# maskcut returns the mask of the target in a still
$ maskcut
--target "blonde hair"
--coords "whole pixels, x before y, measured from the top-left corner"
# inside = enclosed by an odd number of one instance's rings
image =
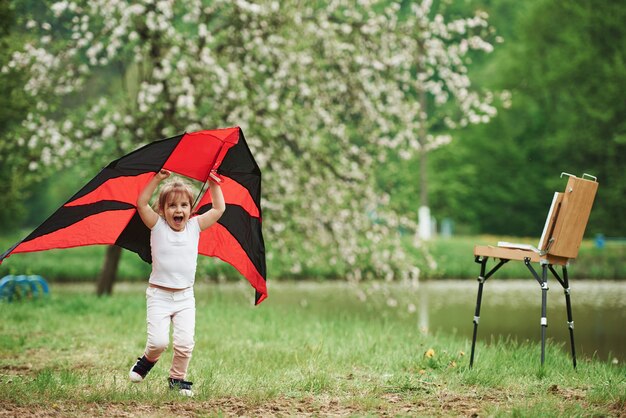
[[[159,196],[155,203],[156,208],[154,209],[159,213],[163,214],[166,203],[170,200],[182,196],[188,199],[190,206],[192,206],[194,202],[194,193],[191,185],[185,182],[178,180],[173,180],[164,184],[160,191]]]

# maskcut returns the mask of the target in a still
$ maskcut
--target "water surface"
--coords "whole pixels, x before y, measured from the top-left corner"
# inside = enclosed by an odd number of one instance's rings
[[[270,297],[266,306],[282,307],[288,311],[292,309],[311,309],[325,315],[330,315],[340,320],[344,315],[358,316],[389,321],[411,321],[424,332],[453,334],[471,340],[478,287],[477,280],[437,280],[408,284],[375,282],[352,285],[345,282],[270,282]],[[570,283],[577,359],[594,358],[605,361],[626,362],[626,282],[598,281],[573,281]],[[487,343],[501,339],[536,342],[538,357],[540,353],[541,323],[541,288],[533,278],[521,280],[501,280],[491,278],[485,281],[477,341]],[[547,342],[570,352],[570,343],[564,292],[560,284],[550,277],[547,305]]]
[[[604,360],[616,359],[621,363],[626,360],[626,283],[603,281],[570,281],[576,352],[577,357],[593,357]],[[520,280],[499,280],[492,278],[485,281],[478,332],[478,341],[489,342],[494,338],[507,337],[522,341],[527,340],[536,341],[540,351],[541,288],[534,279]],[[417,293],[418,319],[419,325],[435,332],[455,333],[472,339],[473,319],[478,287],[478,281],[465,280],[461,281],[434,281],[421,283]],[[547,307],[548,328],[547,335],[551,343],[561,344],[569,353],[570,347],[565,298],[562,286],[554,278],[549,284]]]

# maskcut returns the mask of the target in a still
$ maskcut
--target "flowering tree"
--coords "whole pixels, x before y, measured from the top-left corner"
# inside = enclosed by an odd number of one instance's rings
[[[412,31],[411,42],[411,49],[415,54],[414,68],[416,73],[411,89],[416,95],[418,104],[413,121],[413,131],[420,163],[419,188],[420,192],[419,237],[425,239],[430,237],[430,212],[428,205],[427,155],[430,150],[448,143],[452,138],[449,132],[470,124],[487,123],[497,113],[494,104],[494,93],[488,91],[481,94],[471,88],[471,82],[468,72],[468,65],[471,60],[469,54],[473,51],[491,53],[494,45],[489,41],[495,38],[493,28],[489,26],[486,12],[479,11],[471,18],[459,18],[446,22],[443,14],[433,11],[431,0],[426,0],[419,4],[412,5],[409,18]],[[508,92],[502,92],[503,105],[508,106]]]
[[[264,230],[270,249],[267,257],[282,257],[295,252],[304,255],[291,266],[292,274],[304,274],[317,265],[332,265],[349,278],[376,277],[413,277],[417,274],[401,248],[397,231],[400,226],[415,227],[405,216],[387,211],[388,192],[376,189],[374,179],[378,164],[394,153],[409,157],[445,142],[445,138],[426,134],[440,121],[450,127],[488,119],[494,112],[489,97],[472,93],[462,57],[471,49],[491,50],[481,35],[488,27],[485,15],[445,23],[440,15],[431,16],[429,0],[404,10],[395,2],[330,0],[319,6],[303,6],[296,2],[228,0],[175,2],[171,0],[129,2],[104,0],[54,2],[48,21],[30,21],[27,26],[41,35],[15,55],[3,71],[27,71],[30,77],[25,89],[38,101],[22,125],[28,133],[14,144],[36,151],[40,158],[31,162],[33,171],[40,163],[59,167],[70,163],[78,155],[96,160],[105,155],[119,155],[146,141],[198,129],[240,125],[264,174]],[[109,74],[119,74],[116,88],[101,86],[100,94],[89,94],[89,88]],[[115,261],[115,249],[108,257]]]

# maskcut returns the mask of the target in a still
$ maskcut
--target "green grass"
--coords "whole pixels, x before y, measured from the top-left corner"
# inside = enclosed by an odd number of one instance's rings
[[[478,343],[475,369],[468,369],[470,341],[449,335],[427,335],[419,331],[414,315],[386,306],[383,295],[373,295],[366,304],[359,301],[353,288],[343,283],[271,283],[272,297],[258,307],[252,307],[250,286],[242,284],[196,286],[197,312],[196,346],[188,378],[195,382],[195,398],[183,399],[165,389],[172,349],[166,352],[144,383],[136,385],[127,381],[127,371],[145,345],[145,310],[144,285],[118,284],[114,297],[94,297],[91,285],[54,285],[49,299],[0,304],[0,403],[16,415],[54,412],[63,415],[119,415],[123,413],[154,416],[183,415],[384,415],[519,415],[523,416],[620,415],[626,406],[626,367],[603,362],[582,359],[576,372],[563,348],[549,341],[545,367],[538,365],[536,344],[504,340]]]
[[[460,236],[446,239],[442,238],[433,240],[424,245],[436,263],[435,268],[431,268],[425,261],[421,262],[423,278],[477,278],[479,271],[479,264],[474,263],[473,254],[474,245],[496,245],[498,241],[504,241],[537,245],[537,239],[514,237],[480,235],[482,236]],[[626,243],[614,243],[608,244],[602,249],[596,248],[594,240],[584,240],[581,245],[578,257],[571,261],[568,271],[570,279],[613,280],[626,279]],[[529,277],[529,272],[522,262],[511,262],[501,268],[497,273],[498,279]],[[418,249],[410,250],[416,259],[422,257]],[[406,247],[411,248],[410,244],[407,240]]]
[[[414,248],[412,237],[406,236],[404,244],[412,259],[412,264],[420,268],[422,279],[461,278],[476,278],[479,272],[479,265],[474,263],[473,250],[474,245],[494,245],[501,240],[534,244],[536,240],[516,237],[474,236],[460,236],[447,239],[439,238],[426,243],[423,248]],[[86,247],[13,255],[0,266],[0,277],[9,274],[39,274],[52,281],[92,281],[98,277],[103,263],[105,246]],[[587,240],[582,243],[578,258],[571,263],[569,274],[571,279],[616,280],[626,279],[626,243],[610,243],[603,249],[596,248],[592,240]],[[342,278],[345,274],[343,265],[330,266],[330,264],[304,269],[299,273],[290,272],[293,265],[300,263],[309,257],[304,252],[294,249],[287,260],[286,256],[268,258],[268,274],[272,278],[308,279],[312,277],[319,278]],[[123,250],[117,277],[125,281],[144,281],[150,271],[150,266],[142,261],[136,254]],[[240,275],[231,266],[218,260],[200,256],[197,277],[224,280],[239,280]],[[498,271],[498,279],[511,278],[530,277],[523,263],[508,263]],[[22,235],[15,234],[8,236],[0,236],[0,247],[3,251],[20,239]],[[431,257],[425,257],[424,248]]]

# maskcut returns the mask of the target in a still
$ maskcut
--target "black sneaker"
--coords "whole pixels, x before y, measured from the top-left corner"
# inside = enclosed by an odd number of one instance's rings
[[[190,397],[194,395],[191,387],[194,383],[180,379],[168,378],[169,388],[172,390],[178,390],[180,394]]]
[[[131,369],[129,374],[129,378],[132,382],[137,383],[141,382],[152,368],[156,362],[152,362],[148,361],[145,356],[138,358],[136,363]]]

